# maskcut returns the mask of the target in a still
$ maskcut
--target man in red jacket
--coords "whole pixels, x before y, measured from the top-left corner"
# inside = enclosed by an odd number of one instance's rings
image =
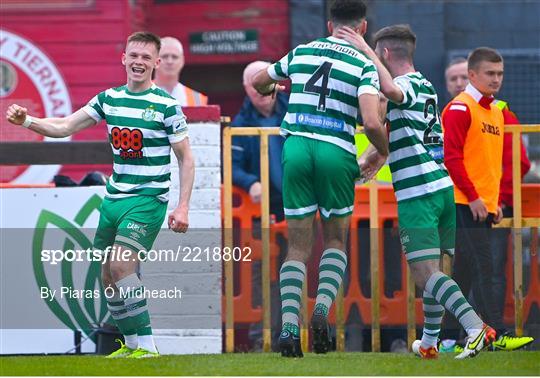
[[[502,60],[494,50],[481,48],[474,51],[469,58],[469,69],[460,62],[454,63],[454,70],[467,70],[471,82],[460,95],[458,87],[448,86],[449,90],[455,88],[457,93],[450,93],[454,99],[443,111],[443,124],[445,128],[445,163],[456,186],[456,198],[458,218],[458,237],[461,247],[456,252],[454,278],[466,293],[472,286],[479,311],[497,327],[498,338],[493,344],[494,348],[508,350],[518,349],[532,342],[532,337],[512,337],[504,327],[503,320],[506,250],[510,229],[491,230],[491,223],[496,223],[503,215],[511,217],[512,195],[512,143],[511,134],[504,135],[503,125],[511,125],[519,122],[503,101],[494,100],[493,95],[497,93],[502,82]],[[530,167],[525,150],[522,144],[522,175],[526,173]],[[500,190],[493,190],[492,180],[500,181]],[[452,69],[452,63],[446,70]]]
[[[493,289],[497,303],[497,309],[504,315],[504,311],[506,288],[506,276],[505,268],[507,260],[508,240],[511,233],[509,228],[501,228],[492,230],[490,237],[493,259]],[[503,217],[513,217],[513,190],[512,167],[512,133],[505,133],[503,142],[502,175],[500,186],[499,203],[503,213]],[[509,108],[506,102],[498,100],[494,102],[503,112],[505,127],[510,127],[520,123],[516,115]],[[526,175],[530,168],[531,164],[527,156],[527,152],[521,140],[521,175],[522,179]],[[494,347],[502,349],[509,349],[508,343],[505,344],[495,343]]]

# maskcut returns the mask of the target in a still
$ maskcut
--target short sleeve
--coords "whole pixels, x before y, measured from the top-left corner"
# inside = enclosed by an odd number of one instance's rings
[[[357,96],[364,94],[373,94],[378,95],[380,90],[380,84],[378,72],[375,66],[372,62],[367,63],[362,70],[362,71],[358,88]]]
[[[409,107],[415,104],[417,100],[417,95],[415,91],[413,86],[413,82],[406,76],[401,76],[394,79],[394,83],[398,86],[401,91],[403,95],[403,101],[399,105],[405,104]]]
[[[96,95],[81,109],[86,113],[98,123],[105,118],[105,114],[103,110],[103,106],[106,95],[104,91]]]
[[[267,72],[272,79],[278,81],[287,79],[289,76],[289,66],[291,63],[294,56],[294,49],[285,56],[278,61],[268,67]]]
[[[178,102],[176,102],[166,108],[164,116],[164,125],[169,141],[171,144],[180,142],[185,139],[188,135],[188,129],[187,125],[186,118]]]

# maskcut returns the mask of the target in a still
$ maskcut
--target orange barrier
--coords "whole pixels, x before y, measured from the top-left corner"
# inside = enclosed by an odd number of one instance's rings
[[[362,292],[369,293],[369,289],[361,285],[359,265],[369,267],[369,261],[362,261],[359,246],[358,226],[360,222],[369,220],[369,192],[367,187],[359,185],[356,189],[354,210],[351,219],[349,261],[349,279],[344,298],[344,319],[347,319],[353,306],[357,306],[364,324],[371,324],[371,299]],[[262,241],[252,236],[253,219],[261,216],[260,205],[252,203],[248,194],[241,189],[233,186],[233,217],[235,233],[235,246],[252,247],[252,260],[261,260]],[[234,323],[261,322],[263,315],[263,308],[252,306],[252,262],[235,263],[234,314]],[[407,325],[407,313],[406,276],[405,272],[406,262],[404,255],[400,253],[401,275],[401,289],[393,292],[393,296],[389,297],[381,289],[380,302],[380,320],[382,326]],[[538,229],[532,229],[530,255],[530,277],[524,300],[524,319],[528,318],[531,307],[535,304],[540,307],[540,277],[538,265]],[[378,206],[379,212],[378,225],[381,230],[385,222],[392,221],[397,228],[397,205],[391,185],[379,185]],[[523,217],[534,218],[540,217],[540,184],[522,184]],[[280,234],[287,238],[286,221],[272,224],[270,228],[270,241],[271,281],[278,280],[279,262],[279,246],[276,238]],[[507,271],[507,283],[505,314],[505,321],[511,324],[514,319],[514,300],[512,290],[513,274],[512,261],[512,249],[510,243]],[[415,305],[417,326],[423,324],[422,299],[417,297]],[[383,288],[385,282],[383,253],[379,251],[379,286]],[[311,296],[308,300],[308,314],[312,311],[316,299]],[[384,234],[379,232],[380,251],[384,251]],[[333,309],[329,318],[331,323],[335,323],[335,312]],[[369,253],[364,253],[365,258],[369,259]],[[225,295],[222,302],[225,304]],[[225,321],[225,312],[222,317]]]

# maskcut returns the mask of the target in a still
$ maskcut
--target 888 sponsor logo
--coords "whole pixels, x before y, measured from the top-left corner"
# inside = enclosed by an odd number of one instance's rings
[[[115,149],[120,149],[120,157],[125,160],[126,159],[139,159],[143,158],[142,147],[143,149],[143,135],[140,129],[136,129],[122,128],[116,127],[111,128],[111,143]]]

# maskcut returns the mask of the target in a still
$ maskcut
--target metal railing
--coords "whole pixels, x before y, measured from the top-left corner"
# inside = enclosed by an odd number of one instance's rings
[[[269,174],[268,137],[279,134],[279,127],[224,127],[223,132],[223,161],[224,199],[223,203],[224,231],[224,245],[231,247],[233,243],[232,160],[232,136],[260,136],[260,165],[262,192],[261,204],[262,248],[262,283],[263,337],[263,351],[269,352],[271,348],[270,289],[270,237]],[[506,128],[505,132],[512,133],[513,147],[513,165],[514,217],[502,221],[499,227],[514,227],[514,263],[515,327],[516,335],[523,335],[523,290],[522,227],[540,227],[540,218],[522,218],[520,147],[521,132],[540,132],[540,125],[515,125]],[[370,206],[369,220],[370,226],[371,315],[372,351],[377,352],[381,350],[380,333],[379,243],[378,206]],[[225,352],[234,352],[234,300],[233,261],[225,261],[225,323],[226,335]],[[406,265],[407,327],[408,346],[416,339],[415,284],[408,267]],[[345,347],[344,316],[343,311],[343,284],[336,298],[336,347],[338,351],[344,351]],[[371,204],[378,204],[378,184],[373,182],[369,184],[369,199]],[[302,317],[307,320],[307,279],[302,289]],[[301,331],[302,346],[303,350],[308,350],[308,330],[303,323]],[[451,263],[449,256],[443,255],[443,271],[449,275]]]

